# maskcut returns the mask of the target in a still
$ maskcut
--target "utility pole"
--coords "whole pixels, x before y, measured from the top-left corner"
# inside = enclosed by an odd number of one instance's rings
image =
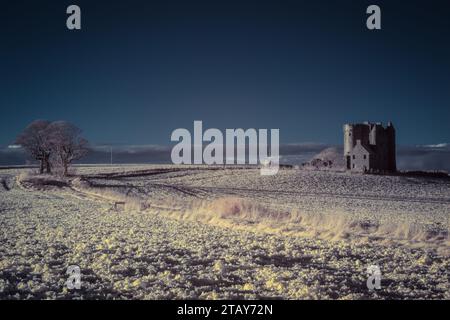
[[[113,156],[112,145],[110,148],[110,163],[112,166],[113,162]]]

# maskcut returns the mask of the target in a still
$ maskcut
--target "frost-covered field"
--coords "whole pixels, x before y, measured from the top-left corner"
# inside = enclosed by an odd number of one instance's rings
[[[28,298],[39,299],[53,298],[147,299],[220,298],[357,299],[364,298],[415,299],[423,298],[450,299],[449,281],[448,231],[450,207],[450,183],[445,180],[398,177],[351,175],[343,173],[282,170],[275,177],[261,177],[258,170],[161,166],[78,167],[77,174],[83,176],[65,184],[38,189],[24,180],[19,184],[17,178],[23,170],[0,170],[0,299]],[[234,211],[225,216],[221,198],[238,198],[256,204],[249,214]],[[65,284],[68,265],[79,265],[82,273],[82,286],[80,290],[68,290]],[[366,285],[368,265],[378,265],[382,273],[381,290],[369,291]],[[125,209],[114,210],[113,205],[116,200],[125,200]]]

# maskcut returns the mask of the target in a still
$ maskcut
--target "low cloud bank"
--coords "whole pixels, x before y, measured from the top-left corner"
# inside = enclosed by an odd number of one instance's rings
[[[450,172],[450,144],[437,144],[439,145],[427,146],[402,146],[398,148],[397,155],[397,168],[405,170],[444,170]]]
[[[89,164],[106,164],[111,162],[111,147],[112,149],[112,159],[113,163],[118,164],[162,163],[171,163],[171,146],[149,145],[122,145],[118,146],[100,145],[91,146],[91,152],[82,161],[82,163]],[[450,144],[446,143],[438,143],[440,144],[412,146],[397,146],[397,165],[400,170],[441,170],[450,171]],[[316,143],[299,143],[295,144],[284,144],[280,146],[280,162],[283,164],[299,165],[312,159],[323,150],[330,147],[335,147],[338,153],[342,154],[342,147]],[[26,165],[34,163],[26,154],[23,149],[15,147],[5,146],[0,149],[0,166]]]

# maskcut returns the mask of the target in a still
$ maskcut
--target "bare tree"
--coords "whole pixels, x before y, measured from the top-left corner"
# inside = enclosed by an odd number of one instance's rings
[[[80,136],[82,131],[74,125],[65,121],[57,121],[50,124],[47,129],[48,139],[52,152],[52,158],[63,167],[63,175],[68,175],[68,168],[71,163],[84,157],[88,152],[88,141]]]
[[[34,159],[40,161],[40,174],[44,173],[44,167],[47,173],[51,173],[51,168],[49,159],[51,154],[51,147],[48,140],[47,135],[47,129],[51,122],[44,120],[35,120],[25,128],[23,132],[18,136],[15,143],[20,145],[27,150]]]

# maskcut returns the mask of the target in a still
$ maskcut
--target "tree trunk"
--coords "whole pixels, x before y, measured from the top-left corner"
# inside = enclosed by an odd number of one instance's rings
[[[49,159],[49,157],[47,157],[45,158],[46,168],[46,173],[49,174],[51,173],[51,165]]]
[[[68,164],[66,163],[64,163],[64,176],[67,176],[68,174]]]
[[[44,159],[41,159],[40,162],[40,166],[39,173],[42,174],[43,174],[44,170]]]

